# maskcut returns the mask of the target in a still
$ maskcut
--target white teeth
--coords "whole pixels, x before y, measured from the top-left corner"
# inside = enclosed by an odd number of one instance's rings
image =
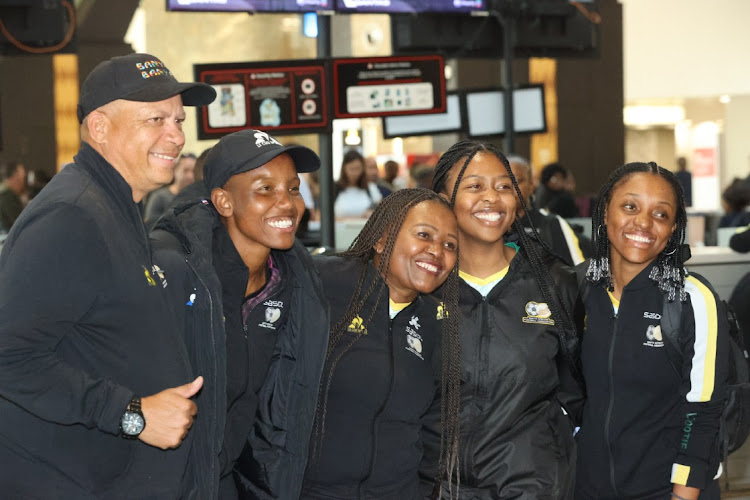
[[[422,262],[417,262],[416,265],[430,272],[435,273],[438,271],[438,267],[434,265]]]
[[[626,238],[627,238],[634,241],[644,243],[648,243],[652,241],[650,238],[640,236],[636,235],[626,234]]]
[[[275,228],[286,229],[286,228],[290,228],[292,225],[292,220],[290,219],[280,219],[282,220],[270,221],[268,223],[269,225]]]
[[[167,160],[172,161],[176,158],[175,157],[157,153],[151,153],[158,158],[164,159]]]
[[[501,216],[499,213],[495,212],[479,212],[481,213],[476,213],[475,216],[476,217],[483,220],[492,221],[496,221],[500,220]]]

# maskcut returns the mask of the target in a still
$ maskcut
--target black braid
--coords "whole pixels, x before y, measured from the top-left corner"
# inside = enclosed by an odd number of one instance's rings
[[[552,313],[562,353],[575,377],[580,379],[579,365],[577,361],[579,340],[573,314],[562,297],[545,263],[541,250],[553,256],[557,255],[541,238],[530,217],[527,218],[532,235],[528,235],[519,219],[513,221],[513,227],[519,236],[521,250],[528,259],[540,290]],[[476,153],[482,151],[492,154],[502,162],[512,182],[519,201],[525,212],[529,211],[509,163],[503,153],[492,144],[469,141],[460,141],[447,150],[437,163],[432,188],[437,192],[447,194],[447,181],[451,170],[463,160],[451,194],[451,205],[455,204],[459,186],[466,169]]]
[[[361,337],[362,333],[347,336],[347,330],[353,319],[361,314],[366,303],[372,295],[376,294],[375,304],[363,324],[370,324],[384,295],[390,262],[397,237],[410,210],[417,205],[427,201],[436,202],[450,208],[444,198],[427,189],[403,189],[394,192],[382,201],[348,249],[338,256],[361,261],[362,268],[348,307],[342,317],[331,327],[325,363],[330,366],[323,380],[317,407],[313,449],[313,457],[318,458],[319,445],[324,435],[329,390],[337,364],[346,353]],[[458,333],[458,267],[456,263],[442,288],[442,303],[445,313],[442,321],[441,340],[442,345],[441,418],[442,426],[439,477],[458,475],[458,446],[460,422],[460,343]],[[375,255],[374,247],[383,236],[387,236],[376,271],[384,280],[373,280],[369,289],[364,290],[368,265]]]
[[[687,257],[684,243],[687,225],[687,216],[682,188],[676,176],[670,171],[652,162],[647,163],[635,162],[623,165],[614,171],[600,190],[597,201],[592,213],[592,256],[586,276],[590,283],[605,287],[612,292],[614,288],[609,263],[611,251],[605,221],[605,212],[615,188],[636,173],[648,173],[660,176],[668,181],[674,192],[677,202],[676,227],[669,239],[665,248],[657,258],[657,263],[649,277],[658,284],[661,292],[667,294],[669,302],[679,298],[683,302],[687,300],[684,282],[687,272],[684,267],[684,262]]]

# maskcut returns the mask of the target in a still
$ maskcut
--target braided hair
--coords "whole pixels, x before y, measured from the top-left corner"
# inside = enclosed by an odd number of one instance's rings
[[[657,283],[661,292],[672,302],[678,297],[681,302],[688,300],[684,282],[687,272],[683,265],[689,253],[684,245],[687,223],[687,216],[682,188],[676,176],[670,171],[652,162],[646,163],[636,162],[623,165],[614,171],[600,190],[592,215],[592,241],[593,253],[586,274],[587,280],[592,284],[605,286],[610,291],[614,290],[610,266],[610,243],[605,222],[605,213],[614,189],[636,173],[648,173],[662,177],[669,183],[673,190],[677,201],[676,226],[664,249],[657,258],[657,263],[651,271],[649,277]]]
[[[572,374],[577,380],[581,379],[578,361],[579,340],[573,314],[560,293],[543,260],[544,254],[556,256],[555,252],[541,239],[531,219],[526,218],[531,229],[531,236],[527,233],[521,221],[517,217],[513,223],[513,228],[519,237],[520,249],[527,257],[541,292],[551,311],[557,333],[561,351],[567,362]],[[451,207],[455,204],[459,186],[467,168],[477,153],[492,154],[502,162],[511,180],[521,205],[525,212],[529,211],[507,159],[499,149],[492,144],[465,140],[455,144],[443,154],[436,165],[433,183],[433,190],[450,196]],[[447,180],[454,168],[458,170],[452,192],[447,192]]]
[[[408,214],[412,208],[423,202],[433,202],[451,208],[444,198],[427,189],[402,189],[391,194],[382,201],[348,249],[338,255],[344,258],[358,260],[363,264],[349,304],[343,316],[331,327],[325,363],[330,366],[323,379],[324,386],[319,399],[316,415],[314,453],[318,452],[318,446],[324,435],[328,396],[334,372],[339,361],[362,336],[362,332],[355,335],[347,332],[347,328],[354,318],[361,315],[366,302],[374,295],[375,302],[365,322],[370,324],[381,301],[387,293],[386,280],[388,276],[390,262],[397,237]],[[458,333],[458,258],[443,287],[441,300],[444,312],[441,336],[442,350],[441,387],[441,420],[442,428],[439,464],[434,495],[440,495],[442,478],[447,475],[449,482],[454,472],[458,477],[460,409],[460,345]],[[374,246],[384,237],[385,243],[376,268],[383,280],[372,280],[369,288],[365,289],[368,264],[375,256]]]

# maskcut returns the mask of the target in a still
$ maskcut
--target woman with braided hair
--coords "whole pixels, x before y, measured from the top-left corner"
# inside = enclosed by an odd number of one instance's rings
[[[581,356],[588,397],[584,408],[582,425],[577,437],[579,448],[575,499],[718,499],[717,470],[719,466],[718,434],[723,403],[727,363],[716,360],[728,360],[727,320],[722,304],[706,280],[685,270],[684,263],[690,250],[683,244],[687,219],[681,186],[675,175],[652,162],[627,164],[615,170],[601,190],[593,214],[593,257],[576,268],[585,279],[583,294],[586,312],[586,325]],[[672,315],[676,301],[679,309]]]
[[[422,450],[420,434],[424,415],[437,395],[440,402],[443,433],[439,439],[439,472],[432,479],[436,484],[444,477],[451,477],[457,469],[460,348],[457,329],[457,275],[458,240],[456,222],[450,207],[443,198],[426,189],[404,189],[391,194],[378,206],[348,250],[337,256],[319,257],[315,260],[331,310],[331,328],[309,461],[302,493],[303,499],[342,499],[365,498],[399,500],[418,498],[420,484],[418,471]],[[444,283],[440,300],[428,295]],[[439,485],[432,488],[439,494]]]
[[[577,297],[577,286],[574,271],[562,263],[539,239],[533,225],[530,234],[521,226],[516,216],[520,206],[526,208],[507,159],[497,148],[490,144],[462,140],[451,148],[438,160],[432,188],[450,201],[457,219],[461,257],[459,261],[459,329],[462,347],[460,482],[459,497],[477,499],[507,499],[514,498],[559,499],[571,497],[574,479],[575,448],[572,417],[580,408],[581,393],[572,374],[577,372],[577,333],[573,315]],[[424,432],[425,451],[420,472],[426,480],[432,477],[438,461],[440,426],[436,417],[428,431]],[[519,239],[509,242],[511,226]]]

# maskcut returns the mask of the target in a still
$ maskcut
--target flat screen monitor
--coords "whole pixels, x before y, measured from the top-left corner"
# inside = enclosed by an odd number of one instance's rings
[[[423,114],[383,117],[383,130],[384,138],[389,139],[396,137],[427,135],[443,133],[461,132],[463,128],[461,113],[460,99],[458,94],[448,94],[446,98],[446,113]]]
[[[167,0],[167,11],[174,11],[230,12],[298,12],[333,11],[333,0]]]
[[[500,90],[472,91],[466,94],[466,108],[468,136],[475,137],[505,134],[504,111],[504,91]],[[546,119],[544,101],[544,90],[542,85],[531,86],[514,89],[513,94],[514,132],[520,134],[542,132],[546,131]]]
[[[353,13],[421,13],[425,12],[442,13],[467,13],[487,10],[487,0],[335,0],[335,8],[336,12]]]

